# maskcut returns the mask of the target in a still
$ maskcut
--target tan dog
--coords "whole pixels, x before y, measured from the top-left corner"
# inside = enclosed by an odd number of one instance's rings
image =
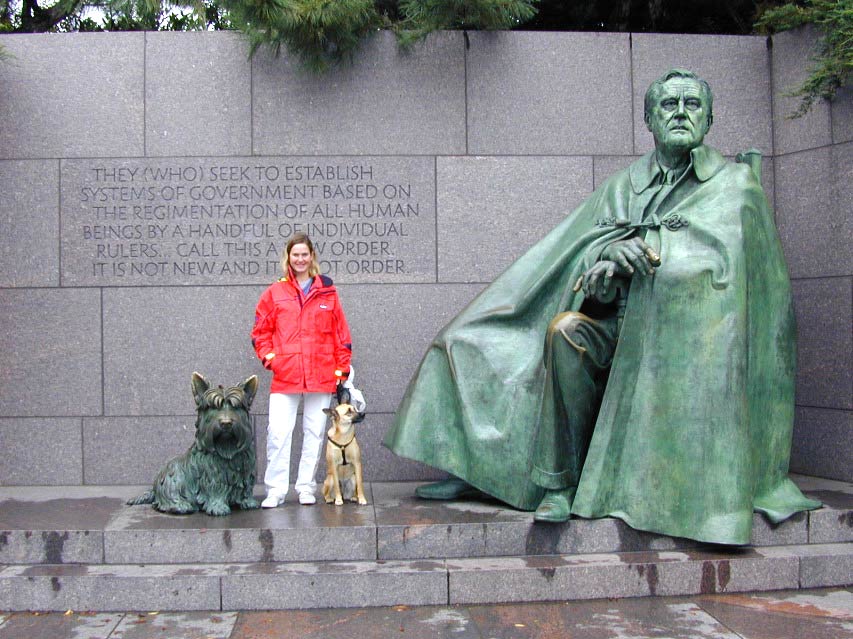
[[[368,504],[364,494],[360,448],[356,439],[354,424],[364,419],[364,413],[359,413],[350,403],[341,403],[334,407],[323,411],[332,418],[332,426],[327,433],[326,456],[327,475],[322,490],[326,504],[342,505],[344,499],[357,502],[362,505]]]

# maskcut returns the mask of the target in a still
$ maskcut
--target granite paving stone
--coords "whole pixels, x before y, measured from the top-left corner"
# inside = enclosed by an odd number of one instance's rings
[[[222,612],[218,614],[211,614],[207,612],[194,612],[168,613],[151,612],[132,615],[130,614],[124,616],[108,639],[151,639],[156,636],[171,639],[230,639],[238,616],[238,612]]]
[[[603,639],[607,638],[644,639],[742,639],[693,602],[664,598],[647,600],[609,600],[586,602],[567,602],[559,604],[500,604],[493,606],[472,606],[466,607],[483,636],[492,639],[523,639],[535,637],[569,637],[573,639]]]
[[[330,639],[334,637],[368,639],[386,639],[397,636],[413,639],[435,639],[449,637],[456,639],[485,639],[465,608],[424,606],[413,607],[400,605],[395,607],[326,610],[245,612],[241,614],[231,639],[251,639],[292,637],[302,639]]]
[[[815,590],[721,595],[696,598],[697,604],[710,615],[744,639],[848,639],[853,636],[853,593],[849,589],[823,590]]]
[[[124,619],[124,615],[115,613],[101,613],[75,612],[71,614],[58,613],[36,615],[29,613],[19,613],[11,616],[5,624],[0,619],[0,639],[104,639],[113,637],[112,633],[120,622]]]

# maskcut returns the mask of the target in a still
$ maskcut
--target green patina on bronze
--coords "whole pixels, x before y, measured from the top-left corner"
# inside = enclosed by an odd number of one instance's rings
[[[151,489],[140,495],[127,501],[128,505],[150,504],[158,511],[173,514],[189,514],[201,511],[213,516],[230,515],[232,505],[246,510],[259,508],[260,504],[253,497],[255,478],[256,452],[250,414],[250,408],[258,388],[258,377],[253,375],[240,384],[231,387],[213,386],[200,373],[194,372],[192,376],[192,391],[197,410],[194,442],[184,454],[170,460],[158,474]]]
[[[765,513],[773,523],[821,504],[805,498],[787,476],[794,413],[795,329],[789,280],[772,214],[755,172],[748,164],[731,163],[701,141],[711,122],[710,90],[697,112],[703,128],[679,148],[681,131],[664,131],[664,116],[652,109],[649,125],[658,148],[605,182],[592,196],[493,282],[434,339],[407,391],[384,443],[397,454],[440,468],[517,508],[533,511],[540,504],[545,489],[577,487],[571,512],[584,517],[618,516],[635,528],[718,543],[749,543],[753,511]],[[602,256],[616,241],[640,236],[661,258],[652,275],[627,275],[631,282],[618,340],[597,418],[580,427],[554,407],[546,392],[545,342],[549,322],[562,311],[588,311],[588,297],[574,285],[608,263]],[[569,429],[588,451],[576,459],[558,458],[559,475],[548,475],[547,447]],[[667,192],[664,167],[673,159],[689,165]],[[666,88],[699,87],[699,81],[681,78]],[[570,397],[568,403],[598,400]]]

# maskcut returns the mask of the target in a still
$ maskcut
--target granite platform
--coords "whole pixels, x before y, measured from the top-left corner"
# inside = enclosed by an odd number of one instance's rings
[[[293,497],[276,510],[236,511],[225,517],[165,515],[147,506],[125,506],[125,500],[143,491],[145,487],[0,487],[0,611],[255,610],[498,603],[713,594],[847,586],[853,584],[853,484],[803,476],[793,476],[805,493],[823,501],[824,507],[774,526],[756,514],[751,545],[733,548],[634,531],[617,519],[574,520],[562,525],[533,523],[532,513],[517,511],[486,497],[447,502],[424,501],[414,497],[415,482],[368,483],[368,506],[299,505]]]

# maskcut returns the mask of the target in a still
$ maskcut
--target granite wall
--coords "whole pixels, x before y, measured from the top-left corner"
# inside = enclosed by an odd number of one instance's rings
[[[360,432],[370,481],[440,477],[431,469],[396,458],[379,445],[404,390],[432,336],[509,263],[542,236],[610,174],[652,147],[642,120],[642,95],[649,82],[672,65],[692,68],[709,80],[715,90],[715,124],[707,140],[728,155],[755,146],[767,156],[764,173],[793,274],[802,340],[793,470],[853,481],[851,359],[851,97],[820,106],[804,120],[786,121],[783,88],[801,76],[809,33],[779,36],[770,50],[764,38],[574,33],[469,33],[470,48],[461,33],[446,31],[404,55],[385,32],[368,42],[354,64],[319,78],[305,74],[289,59],[260,54],[249,62],[241,37],[231,33],[133,33],[0,36],[0,42],[15,58],[0,65],[0,405],[0,485],[144,484],[192,439],[193,421],[190,375],[196,369],[218,383],[231,384],[257,372],[264,388],[254,403],[258,450],[264,451],[268,375],[255,360],[248,338],[257,297],[276,276],[277,255],[290,232],[306,229],[316,240],[325,269],[338,284],[354,337],[356,378],[368,399],[370,415]]]

